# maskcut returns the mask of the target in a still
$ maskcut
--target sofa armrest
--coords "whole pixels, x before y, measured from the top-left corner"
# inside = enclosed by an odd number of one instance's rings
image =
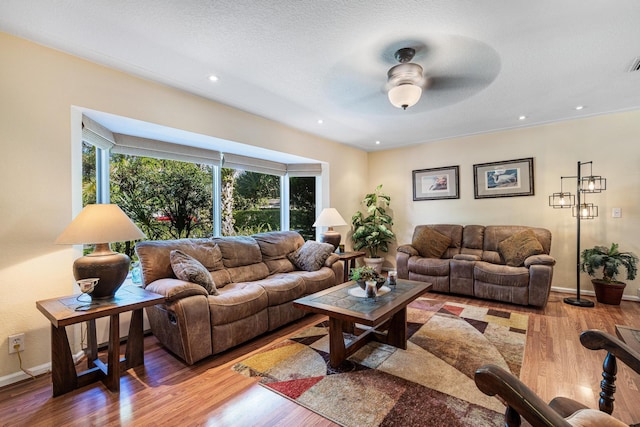
[[[420,254],[419,253],[413,246],[409,244],[404,244],[406,245],[402,245],[397,248],[397,252],[400,252],[408,254],[410,256],[417,256]]]
[[[525,259],[524,264],[528,269],[531,265],[543,265],[554,266],[556,263],[555,259],[549,255],[543,254],[539,255],[532,255]]]
[[[457,260],[472,261],[480,261],[481,259],[479,256],[470,254],[457,254],[453,256],[453,259]]]
[[[146,290],[165,296],[166,300],[166,303],[171,303],[180,299],[191,296],[200,295],[208,296],[210,294],[201,286],[193,283],[180,280],[178,279],[167,278],[156,280],[145,287]]]
[[[334,263],[338,261],[340,259],[338,255],[334,253],[333,253],[329,255],[324,264],[324,266],[328,267],[332,267]]]

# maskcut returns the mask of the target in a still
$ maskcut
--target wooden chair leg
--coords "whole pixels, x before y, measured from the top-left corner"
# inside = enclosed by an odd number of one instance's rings
[[[615,402],[614,394],[616,390],[615,379],[616,381],[617,367],[617,363],[616,358],[613,354],[608,352],[603,363],[603,371],[602,375],[603,379],[600,384],[601,390],[599,402],[599,410],[611,414],[612,414],[614,407],[614,400]]]

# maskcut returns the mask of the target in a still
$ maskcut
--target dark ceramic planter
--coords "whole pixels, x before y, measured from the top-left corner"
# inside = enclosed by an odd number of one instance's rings
[[[621,300],[627,283],[621,282],[606,282],[600,279],[592,279],[592,283],[595,291],[597,301],[601,303],[612,305],[620,305]]]

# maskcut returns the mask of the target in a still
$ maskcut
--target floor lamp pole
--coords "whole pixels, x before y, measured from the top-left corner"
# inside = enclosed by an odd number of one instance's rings
[[[593,301],[581,299],[580,294],[580,250],[581,246],[580,241],[581,229],[580,231],[581,223],[581,164],[580,160],[577,164],[577,179],[576,202],[577,239],[576,269],[576,289],[577,291],[576,298],[569,297],[564,299],[565,303],[572,305],[584,307],[594,307]]]

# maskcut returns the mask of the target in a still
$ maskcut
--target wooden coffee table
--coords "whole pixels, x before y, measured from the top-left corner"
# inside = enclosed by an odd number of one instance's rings
[[[298,299],[293,302],[294,307],[304,310],[329,316],[330,364],[333,368],[337,367],[349,356],[373,339],[401,349],[407,349],[407,306],[413,301],[426,292],[432,285],[428,283],[398,279],[396,288],[385,294],[377,297],[375,301],[367,298],[353,296],[349,293],[349,289],[359,286],[353,281],[348,282]],[[347,346],[342,332],[353,332],[355,323],[369,327]]]

